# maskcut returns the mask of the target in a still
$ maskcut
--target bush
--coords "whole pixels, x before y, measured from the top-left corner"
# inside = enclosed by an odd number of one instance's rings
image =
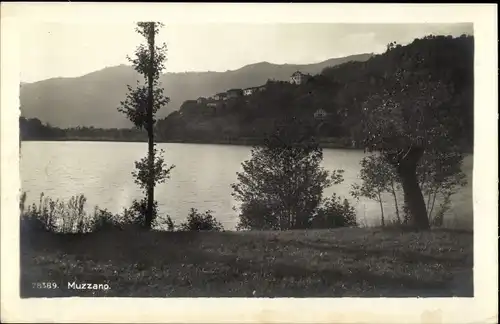
[[[164,215],[166,216],[160,215],[154,220],[153,225],[153,227],[162,229],[162,230],[166,229],[168,231],[175,231],[176,227],[175,223],[173,221],[169,215]]]
[[[23,192],[20,198],[20,227],[21,233],[28,233],[46,231],[53,231],[55,227],[53,218],[49,216],[49,213],[43,213],[42,208],[38,208],[35,204],[26,208],[25,204],[26,200],[26,194],[27,193]],[[43,198],[43,193],[40,198],[41,202]]]
[[[134,200],[131,207],[125,208],[122,214],[114,214],[105,209],[101,209],[96,206],[93,213],[87,213],[85,210],[86,199],[84,195],[74,196],[70,198],[67,202],[52,199],[41,194],[38,206],[34,203],[26,208],[26,193],[22,193],[20,198],[21,230],[23,233],[32,232],[42,232],[75,233],[85,233],[96,232],[119,229],[136,229],[144,227],[147,203],[146,199],[139,200]],[[166,228],[173,232],[175,225],[169,216],[163,217],[158,217],[158,204],[155,200],[154,205],[153,226],[157,227]]]
[[[268,229],[280,230],[297,229],[304,229],[310,227],[310,219],[317,209],[321,202],[324,189],[343,182],[343,170],[326,171],[321,165],[323,158],[323,152],[315,136],[316,130],[313,124],[292,117],[276,123],[275,128],[260,144],[253,147],[251,153],[251,158],[242,163],[243,172],[237,172],[237,182],[231,185],[233,190],[232,195],[241,204],[240,221],[239,228],[259,230]]]
[[[123,214],[122,221],[121,219],[122,226],[131,227],[138,227],[145,228],[145,223],[147,208],[147,200],[148,199],[144,198],[139,201],[138,200],[134,200],[131,207],[127,209],[124,209]],[[167,228],[169,231],[173,231],[175,229],[175,225],[170,216],[169,215],[163,216],[159,216],[158,206],[158,202],[154,199],[153,206],[153,222],[152,227],[161,228]]]
[[[269,208],[265,204],[255,200],[250,200],[242,203],[240,209],[240,214],[239,221],[236,227],[237,230],[251,230],[255,229],[264,230],[279,230],[280,228],[277,219],[273,214],[273,210]]]
[[[121,220],[119,215],[115,215],[110,212],[106,209],[100,209],[96,206],[94,211],[94,215],[93,222],[91,228],[91,232],[107,231],[115,229],[121,229]]]
[[[204,213],[199,213],[197,209],[191,208],[190,212],[187,218],[187,222],[180,225],[179,229],[182,231],[223,231],[224,229],[221,223],[216,220],[212,215],[212,211],[208,210]]]
[[[354,207],[350,205],[347,199],[342,200],[334,193],[330,198],[324,200],[322,204],[318,209],[311,222],[311,227],[318,229],[344,227],[357,226],[356,215]]]
[[[126,226],[130,226],[145,227],[145,217],[147,210],[147,200],[148,199],[144,198],[140,200],[134,199],[132,203],[131,207],[124,209],[123,213],[122,224]],[[158,204],[156,200],[153,203],[153,220],[156,219],[158,212]]]
[[[84,233],[92,231],[93,218],[86,213],[84,208],[86,201],[84,195],[73,196],[67,202],[52,199],[44,196],[44,192],[40,196],[39,205],[33,204],[26,209],[25,207],[26,193],[22,193],[20,204],[21,218],[21,229],[24,231],[42,231],[68,233]]]

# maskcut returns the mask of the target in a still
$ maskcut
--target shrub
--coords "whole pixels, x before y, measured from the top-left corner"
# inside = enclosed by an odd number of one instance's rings
[[[276,217],[273,214],[273,210],[267,207],[265,203],[260,202],[256,200],[250,200],[242,203],[240,207],[240,214],[239,221],[236,227],[237,230],[250,230],[254,229],[265,230],[279,230],[279,224]]]
[[[49,212],[44,212],[42,208],[38,208],[35,204],[26,208],[26,193],[22,192],[20,199],[20,228],[21,234],[27,234],[35,232],[51,231],[55,231],[55,223],[54,218],[50,216]],[[40,198],[41,202],[43,199],[43,193]],[[40,207],[42,204],[40,202]]]
[[[55,203],[51,200],[50,202],[45,198],[43,192],[40,196],[39,204],[38,206],[34,203],[26,208],[25,204],[26,200],[26,194],[24,191],[20,198],[20,214],[21,218],[20,223],[20,232],[26,234],[36,232],[41,232],[45,231],[52,232],[56,230],[55,207]]]
[[[145,197],[140,200],[134,199],[130,208],[125,208],[123,212],[123,216],[121,221],[123,226],[130,226],[145,227],[145,223],[147,210],[147,198]],[[158,214],[158,202],[154,199],[153,206],[153,220],[155,220]]]
[[[171,231],[175,231],[176,227],[175,223],[173,221],[169,215],[158,215],[155,219],[153,223],[153,227],[156,228],[163,230]]]
[[[277,123],[273,132],[266,137],[263,143],[253,146],[251,153],[251,158],[242,163],[243,172],[237,172],[237,183],[232,184],[232,196],[241,203],[240,222],[240,228],[261,230],[266,229],[282,230],[308,228],[310,217],[321,203],[323,191],[332,185],[339,184],[343,181],[342,170],[327,171],[321,165],[323,158],[323,152],[315,136],[315,127],[309,123],[295,118],[291,118]]]
[[[92,231],[92,219],[86,214],[85,209],[86,197],[82,194],[80,195],[71,197],[66,204],[63,201],[59,202],[58,214],[56,214],[56,217],[61,219],[62,223],[62,233],[84,233]],[[62,217],[57,217],[60,215]]]
[[[191,208],[190,212],[187,218],[187,222],[181,224],[179,228],[182,231],[223,231],[224,229],[221,223],[216,220],[212,215],[212,211],[208,210],[204,213],[199,213],[197,209]]]
[[[84,195],[74,196],[67,201],[54,200],[41,194],[38,206],[34,203],[26,208],[26,193],[22,193],[19,206],[21,217],[21,222],[20,224],[22,233],[33,232],[39,232],[80,233],[98,232],[118,229],[122,230],[143,228],[145,223],[145,213],[147,209],[147,203],[146,199],[139,200],[134,200],[130,208],[125,208],[122,214],[114,214],[105,209],[101,209],[96,206],[93,213],[87,213],[85,210],[86,199]],[[158,217],[158,203],[154,200],[154,226],[164,228],[173,231],[176,226],[168,215],[164,217]]]
[[[145,228],[145,224],[147,208],[147,200],[148,199],[144,198],[139,201],[138,200],[134,200],[130,208],[124,209],[123,214],[120,220],[121,227],[138,227]],[[158,207],[158,202],[155,200],[153,204],[153,222],[152,227],[157,228],[165,229],[165,228],[169,231],[174,231],[176,226],[169,215],[164,216],[159,214]]]
[[[43,192],[40,196],[39,204],[38,206],[34,203],[26,209],[20,205],[22,214],[21,221],[24,230],[45,231],[67,233],[85,233],[91,231],[92,223],[92,218],[85,212],[85,208],[86,199],[83,195],[73,196],[66,202],[46,197]],[[21,201],[24,206],[26,197],[24,193]]]
[[[320,207],[318,208],[316,213],[313,217],[311,223],[311,227],[316,229],[357,226],[355,208],[349,204],[347,198],[342,201],[335,193],[329,198],[325,199]]]
[[[106,209],[99,209],[96,205],[94,212],[94,216],[91,228],[91,232],[109,231],[110,230],[117,229],[121,228],[121,220],[119,215],[115,215],[110,212]]]

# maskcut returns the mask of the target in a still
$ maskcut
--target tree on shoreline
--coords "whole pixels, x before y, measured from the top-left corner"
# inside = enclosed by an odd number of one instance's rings
[[[238,182],[232,185],[233,195],[237,201],[241,202],[239,229],[259,229],[282,230],[311,228],[313,219],[324,201],[322,196],[324,189],[334,184],[340,184],[343,180],[343,170],[326,171],[321,166],[323,153],[314,136],[315,128],[295,118],[291,119],[277,125],[274,133],[268,136],[262,145],[255,146],[252,150],[252,157],[242,163],[243,172],[237,173]],[[339,211],[345,210],[337,207],[337,200],[327,200],[328,204],[322,209],[321,218],[338,218],[338,223],[351,225],[352,221],[341,222]],[[331,216],[333,210],[338,213]]]
[[[401,223],[397,199],[396,196],[397,176],[392,166],[385,160],[383,156],[371,155],[362,159],[360,163],[362,167],[360,173],[361,184],[354,183],[351,187],[351,195],[358,200],[362,196],[376,201],[379,203],[381,212],[381,225],[385,226],[386,221],[384,213],[382,194],[389,191],[393,196],[396,210],[396,214],[398,222]]]
[[[134,58],[128,58],[133,65],[135,70],[141,74],[145,80],[144,86],[138,83],[136,88],[128,87],[129,92],[118,110],[126,115],[136,128],[146,130],[148,135],[148,155],[135,163],[136,170],[132,173],[137,183],[145,193],[145,198],[141,203],[146,211],[142,224],[145,228],[150,229],[156,214],[154,207],[154,189],[156,184],[166,181],[169,177],[170,172],[174,166],[167,167],[162,156],[163,151],[158,152],[155,147],[154,136],[155,115],[158,110],[169,102],[169,98],[163,95],[163,88],[160,87],[159,78],[164,68],[164,63],[166,59],[166,45],[157,46],[154,41],[162,24],[154,22],[138,22],[136,31],[146,39],[147,45],[142,44],[137,47]]]
[[[400,179],[404,194],[405,205],[410,215],[413,226],[418,229],[430,229],[430,223],[426,206],[417,174],[417,169],[424,155],[434,156],[455,146],[459,140],[460,134],[464,132],[456,107],[460,98],[461,87],[470,84],[462,80],[468,76],[467,72],[470,66],[463,67],[464,72],[444,69],[436,61],[431,54],[441,49],[450,55],[459,55],[446,49],[436,48],[447,44],[447,38],[442,36],[442,43],[431,42],[427,48],[391,47],[384,55],[372,60],[372,65],[383,65],[385,72],[370,85],[370,92],[364,101],[362,112],[364,135],[364,147],[369,151],[378,151],[393,165]],[[460,45],[462,51],[473,46],[470,38],[462,37]],[[466,65],[474,61],[467,57]],[[428,39],[435,39],[431,35]]]
[[[457,192],[458,188],[463,187],[467,184],[466,176],[461,169],[464,156],[456,147],[450,147],[448,150],[436,153],[432,155],[428,154],[424,155],[417,171],[422,190],[426,200],[427,211],[431,224],[435,226],[442,226],[444,214],[449,208],[450,200],[451,196]],[[435,210],[435,204],[438,197],[442,198],[439,209]]]
[[[447,151],[428,153],[424,154],[417,168],[417,176],[419,185],[425,197],[426,209],[431,225],[436,226],[442,226],[444,213],[449,210],[450,199],[452,195],[456,193],[459,188],[465,186],[467,183],[466,177],[461,168],[464,156],[456,147],[450,147]],[[384,226],[384,215],[382,193],[387,192],[391,194],[393,198],[397,224],[407,224],[409,220],[408,215],[407,207],[403,205],[403,212],[406,208],[405,217],[402,221],[398,200],[398,192],[401,188],[401,182],[393,166],[381,155],[371,155],[362,159],[361,164],[360,178],[362,183],[352,185],[351,195],[358,200],[362,196],[379,202],[382,215],[382,226]],[[441,201],[437,210],[435,208],[437,198]]]

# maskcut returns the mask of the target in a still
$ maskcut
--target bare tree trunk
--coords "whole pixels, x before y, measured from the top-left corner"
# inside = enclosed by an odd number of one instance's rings
[[[391,186],[392,194],[394,198],[396,214],[397,218],[399,224],[401,224],[401,220],[400,216],[398,203],[397,200],[396,192],[394,186],[394,182],[391,181]]]
[[[382,200],[380,192],[378,192],[378,198],[380,206],[381,212],[381,226],[385,227],[385,220],[383,207]]]
[[[405,202],[408,208],[413,224],[416,229],[430,229],[430,225],[423,195],[419,185],[416,172],[417,164],[423,154],[423,149],[419,148],[410,148],[404,158],[400,160],[397,169],[398,174],[399,174],[404,192]]]
[[[435,189],[432,202],[430,211],[429,212],[429,218],[431,217],[435,204],[437,193],[437,189]]]
[[[148,230],[151,228],[153,219],[154,191],[154,146],[153,119],[154,91],[153,93],[154,71],[155,67],[154,65],[155,43],[155,23],[151,22],[149,28],[148,40],[150,55],[150,64],[148,72],[148,96],[147,119],[148,147],[148,166],[149,174],[147,186],[147,211],[145,219],[145,226]]]

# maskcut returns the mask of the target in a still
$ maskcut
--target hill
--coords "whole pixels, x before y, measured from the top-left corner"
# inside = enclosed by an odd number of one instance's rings
[[[264,137],[273,130],[274,124],[292,116],[301,119],[314,127],[318,127],[318,134],[322,141],[342,147],[351,146],[351,142],[359,143],[363,137],[361,126],[363,104],[368,98],[370,94],[385,86],[385,80],[403,66],[410,73],[440,76],[443,80],[447,79],[454,89],[451,99],[440,106],[441,114],[452,114],[457,120],[456,129],[451,130],[455,139],[469,150],[473,145],[474,109],[473,105],[474,47],[473,36],[463,36],[455,38],[448,36],[431,36],[418,39],[405,46],[397,45],[383,54],[375,55],[364,61],[353,61],[334,66],[329,66],[299,85],[281,81],[268,81],[263,89],[247,96],[242,95],[224,100],[217,100],[198,102],[191,100],[183,103],[180,110],[159,121],[157,127],[160,141],[217,142],[240,142],[245,139],[256,139]],[[407,65],[416,58],[419,63]],[[318,123],[318,113],[321,118]]]
[[[127,90],[127,84],[133,85],[139,79],[138,75],[130,66],[121,65],[113,67],[109,67],[80,77],[70,78],[55,78],[32,83],[22,83],[20,91],[21,115],[28,118],[38,118],[43,122],[62,128],[82,126],[101,128],[119,128],[130,127],[131,123],[121,114],[116,109],[125,97]],[[291,74],[298,70],[306,73],[315,74],[320,73],[324,68],[334,66],[351,61],[365,61],[370,58],[372,54],[362,54],[339,58],[334,58],[320,63],[299,65],[287,64],[280,65],[264,62],[248,65],[237,70],[222,72],[203,72],[165,73],[161,78],[161,83],[165,88],[165,92],[171,99],[170,104],[159,112],[158,118],[165,117],[179,108],[184,101],[202,96],[209,96],[233,88],[243,88],[261,85],[269,79],[280,80],[288,80]]]

